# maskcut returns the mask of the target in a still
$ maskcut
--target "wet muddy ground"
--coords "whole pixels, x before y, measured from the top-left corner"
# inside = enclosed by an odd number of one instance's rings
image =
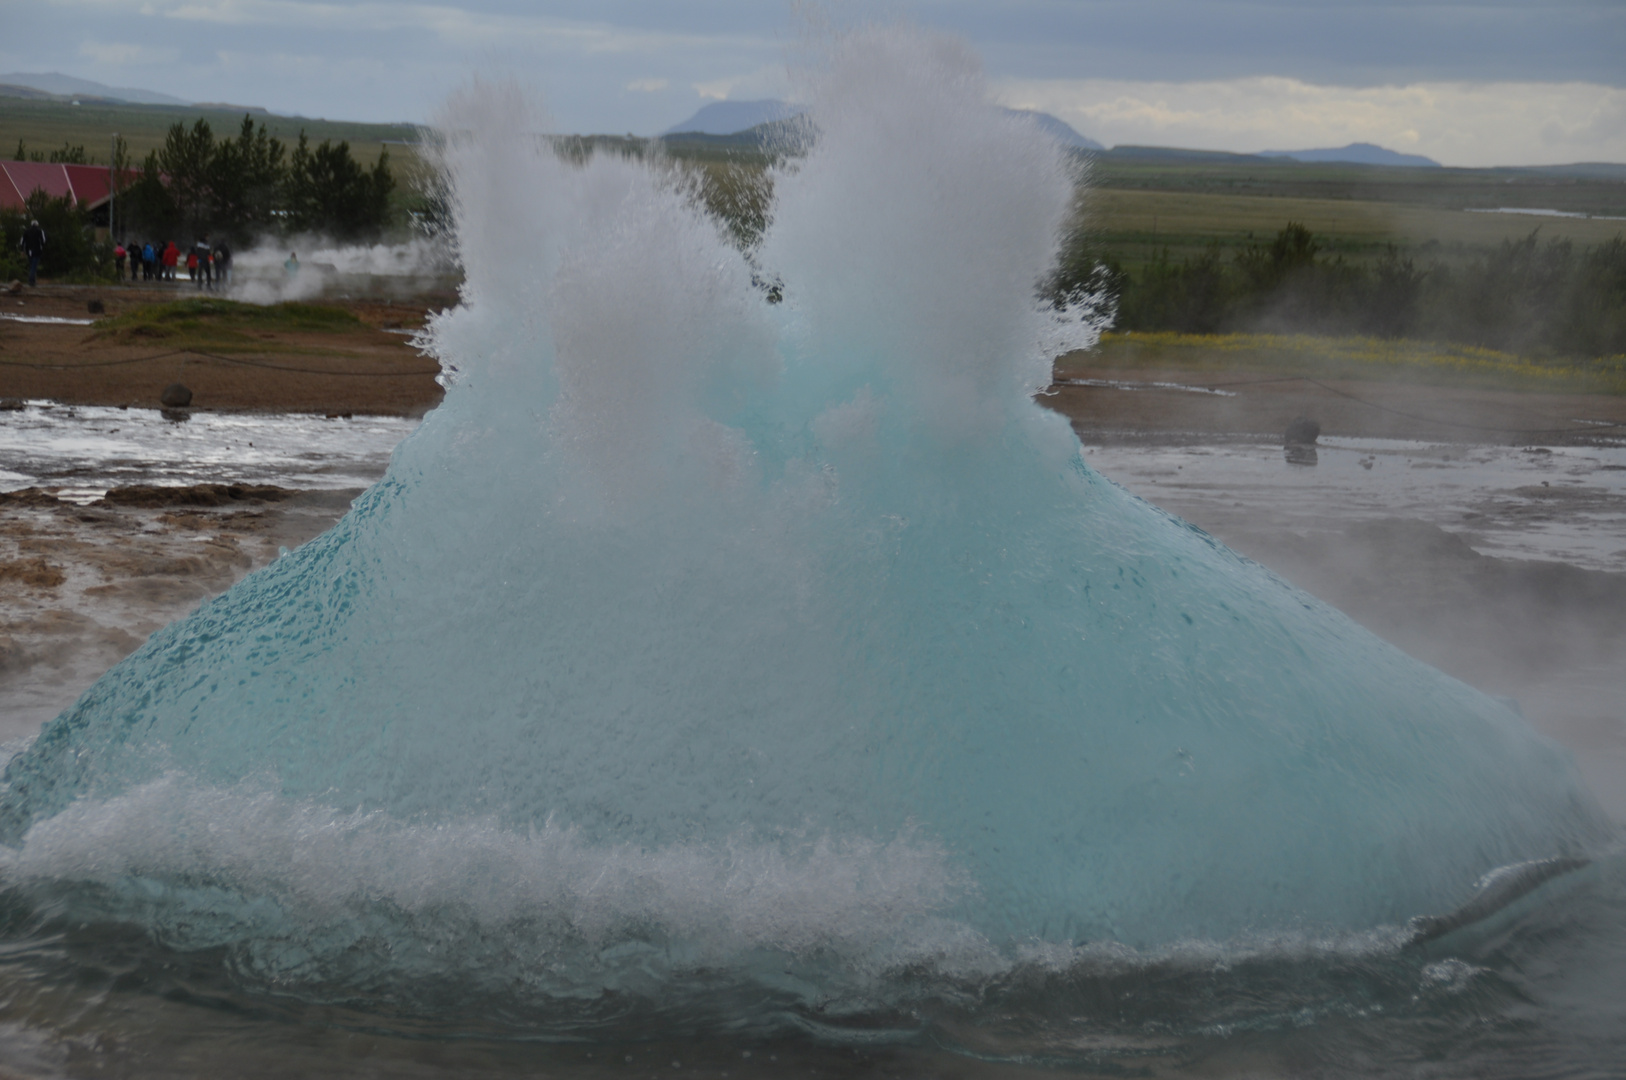
[[[245,574],[327,529],[346,511],[356,491],[304,491],[222,484],[172,488],[123,488],[85,506],[32,489],[0,495],[0,741],[31,734],[68,705],[104,671],[141,644],[149,634],[232,585]]]

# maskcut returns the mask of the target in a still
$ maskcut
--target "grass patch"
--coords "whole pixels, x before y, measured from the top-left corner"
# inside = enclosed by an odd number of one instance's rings
[[[90,340],[128,344],[161,343],[176,346],[208,346],[219,350],[252,348],[258,350],[273,348],[275,335],[317,333],[327,334],[360,332],[368,328],[354,314],[341,308],[293,302],[264,306],[211,298],[196,298],[142,307],[99,322]]]
[[[1402,382],[1499,390],[1626,395],[1626,355],[1590,359],[1525,357],[1479,347],[1403,339],[1236,333],[1207,335],[1167,332],[1107,333],[1095,349],[1063,356],[1056,365],[1058,375],[1065,376],[1095,369],[1127,370],[1173,368],[1213,375],[1247,372],[1305,376],[1315,378]]]

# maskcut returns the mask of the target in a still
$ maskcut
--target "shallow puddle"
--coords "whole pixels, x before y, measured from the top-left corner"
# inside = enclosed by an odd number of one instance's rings
[[[1313,452],[1293,456],[1275,443],[1196,441],[1181,445],[1086,441],[1086,461],[1095,469],[1157,505],[1219,533],[1228,525],[1254,529],[1262,523],[1307,534],[1342,530],[1365,520],[1400,517],[1427,522],[1458,535],[1482,555],[1563,562],[1587,569],[1626,571],[1626,445],[1523,447],[1427,443],[1384,439],[1322,438]]]

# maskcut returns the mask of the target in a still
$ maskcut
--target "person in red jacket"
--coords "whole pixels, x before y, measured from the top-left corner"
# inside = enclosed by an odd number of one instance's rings
[[[176,269],[179,259],[179,251],[173,241],[167,241],[162,256],[162,264],[164,268],[164,279],[172,281],[176,279]]]

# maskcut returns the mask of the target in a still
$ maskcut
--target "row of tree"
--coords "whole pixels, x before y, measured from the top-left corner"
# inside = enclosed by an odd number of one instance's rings
[[[48,151],[28,150],[24,141],[21,137],[18,142],[14,156],[14,161],[29,161],[37,163],[53,163],[87,165],[97,163],[96,159],[87,154],[84,144],[71,145],[65,141],[62,147]]]
[[[1082,244],[1071,248],[1050,288],[1055,299],[1090,290],[1105,292],[1117,306],[1117,330],[1207,333],[1240,331],[1408,337],[1466,343],[1527,355],[1605,356],[1626,353],[1626,237],[1581,250],[1565,239],[1541,242],[1536,232],[1454,265],[1436,261],[1424,267],[1392,245],[1370,264],[1324,257],[1314,235],[1302,225],[1290,222],[1270,243],[1250,245],[1228,259],[1216,244],[1197,256],[1174,262],[1165,248],[1137,273],[1128,272],[1115,258],[1093,254]]]
[[[149,236],[222,236],[242,245],[267,232],[318,233],[348,240],[375,237],[391,224],[390,199],[397,185],[385,150],[370,170],[353,158],[348,143],[325,140],[313,147],[303,130],[292,150],[246,115],[235,138],[216,139],[206,119],[197,119],[190,128],[179,122],[171,126],[162,147],[148,154],[133,184],[123,193],[117,231]],[[120,139],[114,149],[114,175],[127,175],[126,152]]]
[[[246,116],[234,138],[216,139],[206,119],[171,125],[162,148],[151,152],[138,168],[132,163],[124,139],[113,140],[111,173],[120,181],[115,196],[114,236],[129,239],[176,239],[185,246],[202,234],[243,247],[269,234],[319,234],[347,241],[375,239],[392,225],[391,197],[397,187],[386,150],[370,169],[353,157],[347,142],[311,144],[303,131],[292,150]],[[37,218],[49,237],[40,271],[57,280],[92,280],[112,274],[112,244],[95,241],[91,216],[66,198],[52,198],[38,190],[27,197],[25,211],[0,211],[0,280],[10,280],[23,272],[18,242],[29,218]],[[15,159],[95,165],[82,146],[64,146],[47,154],[30,150],[19,140]]]

